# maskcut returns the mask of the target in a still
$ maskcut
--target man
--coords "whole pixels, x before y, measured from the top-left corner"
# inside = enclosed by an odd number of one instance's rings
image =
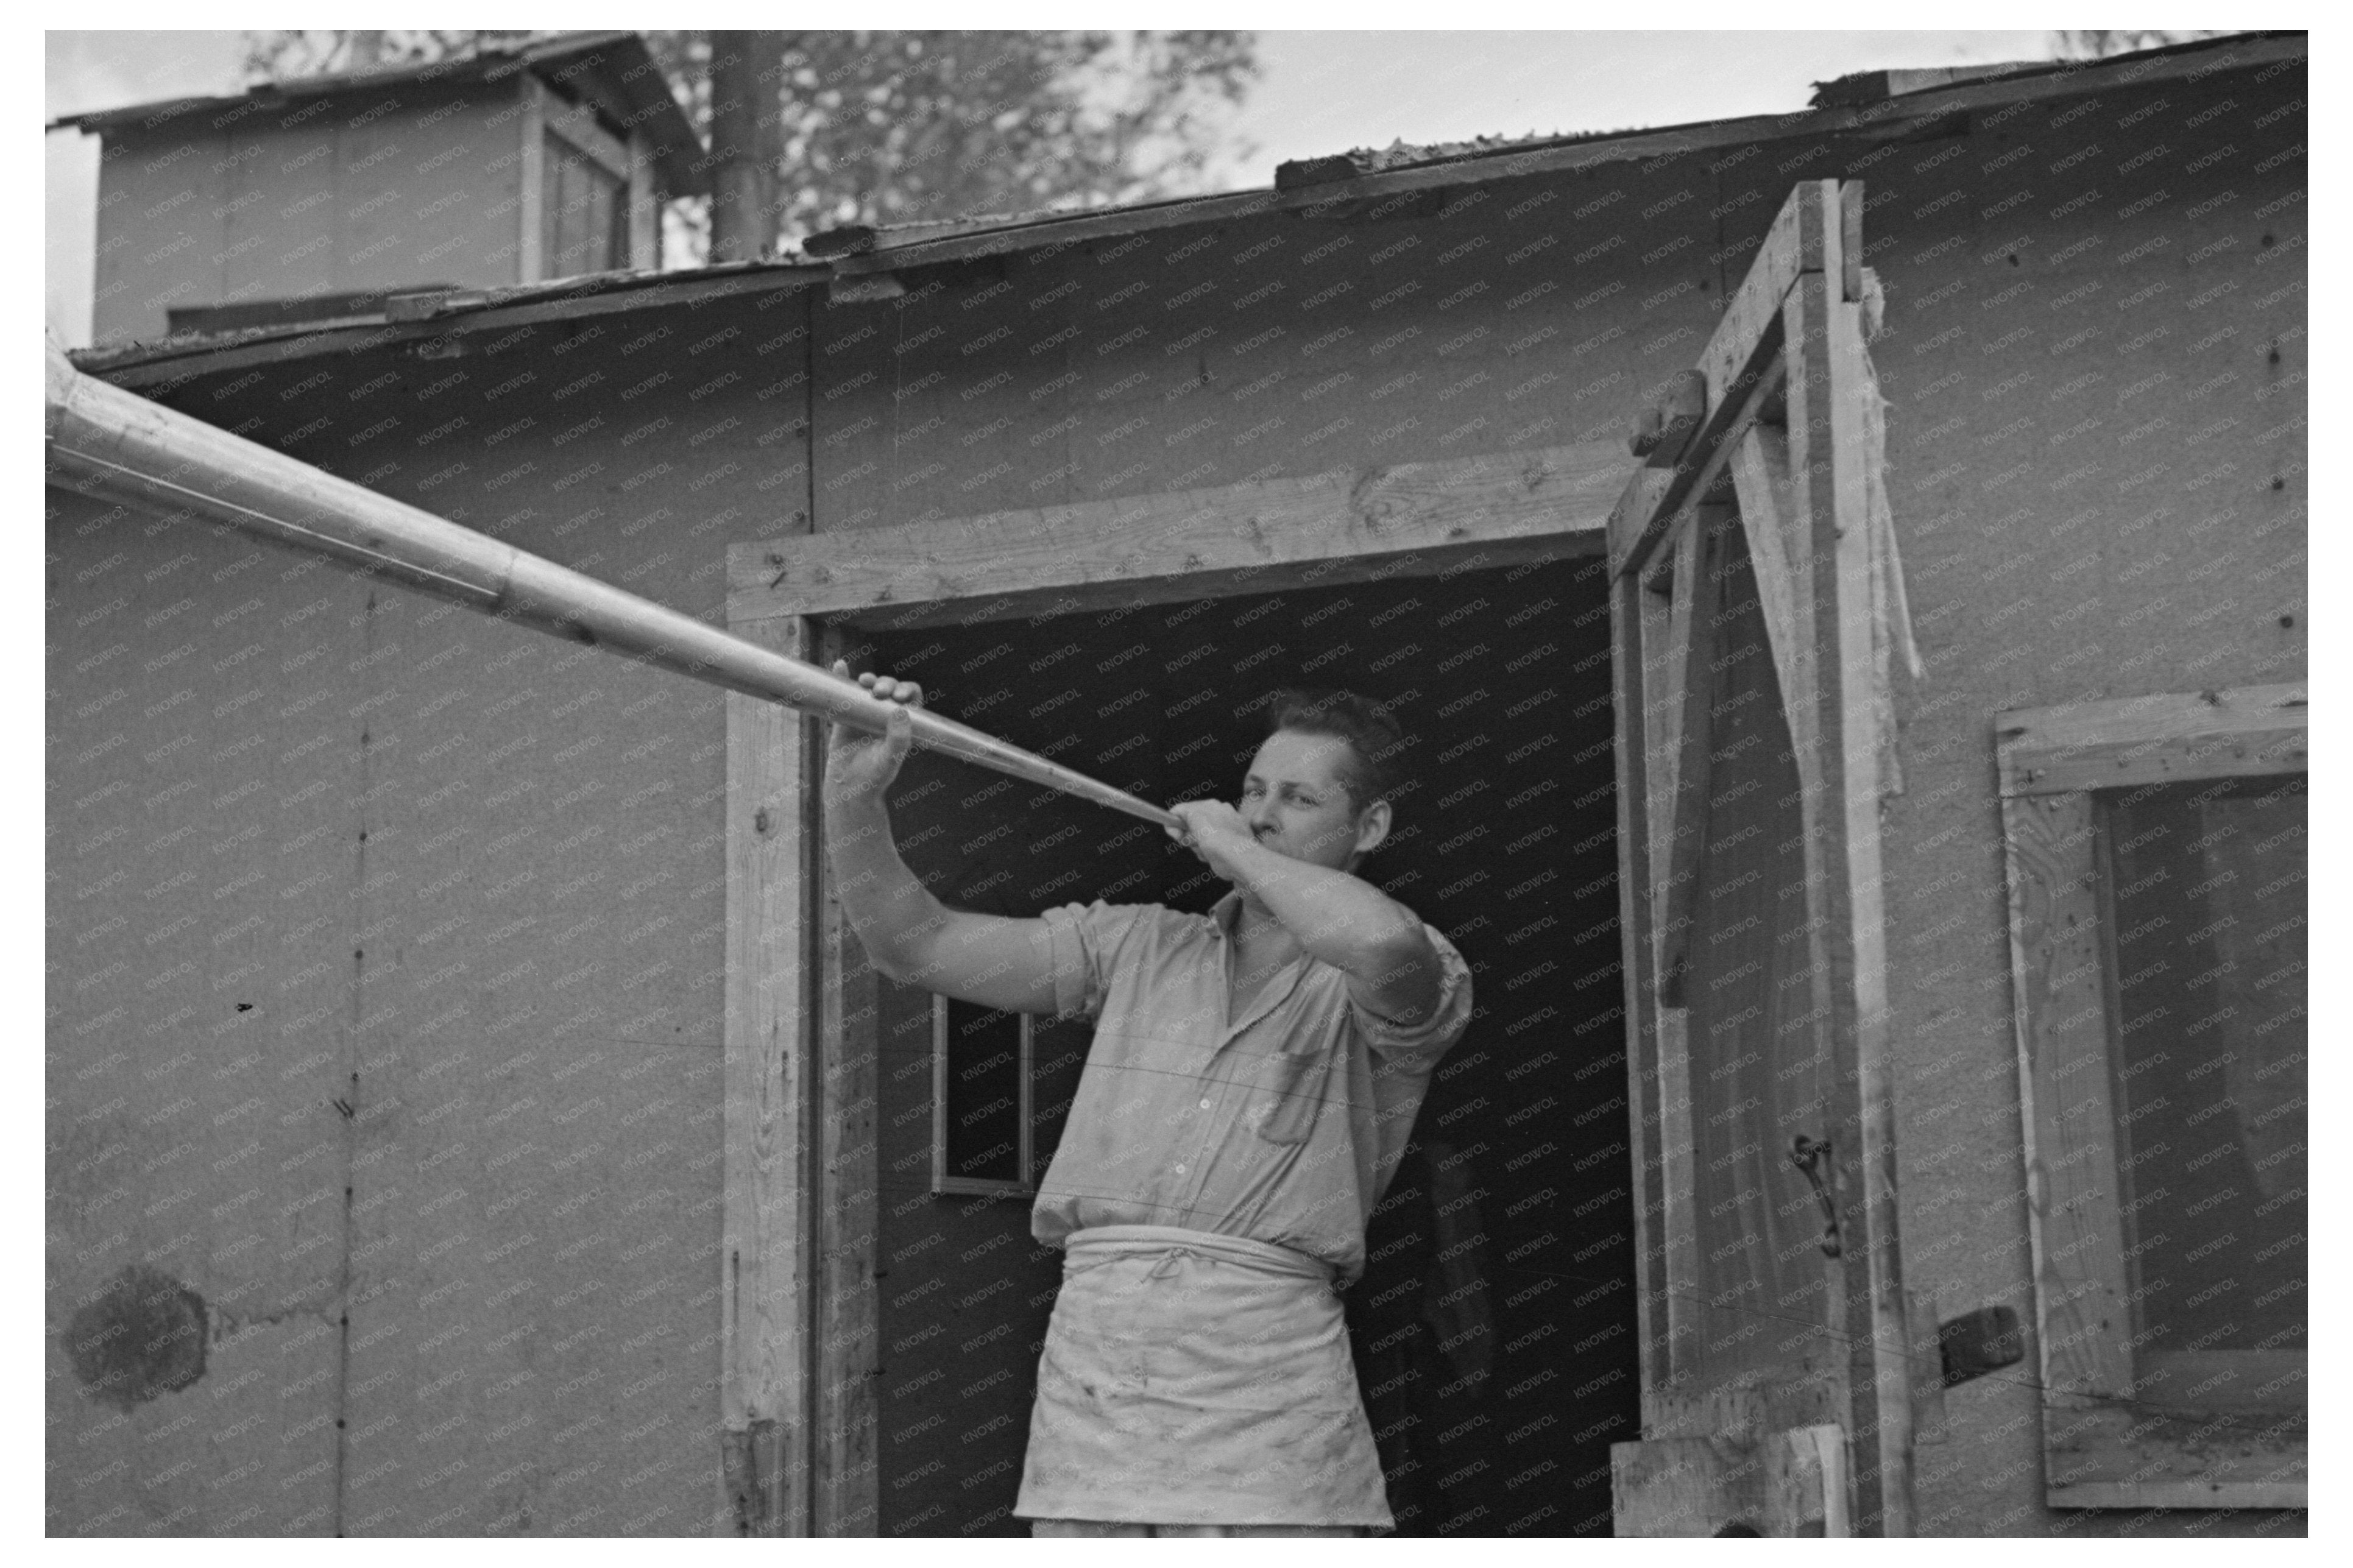
[[[1097,1017],[1098,1027],[1061,1141],[1033,1211],[1033,1235],[1065,1250],[1065,1272],[1041,1356],[1023,1485],[1014,1510],[1039,1535],[1363,1535],[1393,1526],[1335,1292],[1363,1271],[1365,1221],[1397,1167],[1432,1070],[1472,1013],[1469,970],[1447,939],[1352,872],[1390,832],[1396,727],[1353,694],[1278,693],[1237,807],[1211,800],[1179,803],[1170,833],[1234,887],[1206,917],[1151,905],[1068,904],[1029,920],[948,910],[913,877],[894,847],[883,797],[909,747],[916,684],[868,673],[859,682],[894,706],[883,737],[832,727],[825,778],[828,850],[845,911],[881,973],[987,1007]]]

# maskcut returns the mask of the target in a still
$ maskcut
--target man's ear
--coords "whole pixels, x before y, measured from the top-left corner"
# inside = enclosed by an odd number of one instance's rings
[[[1356,854],[1360,857],[1372,852],[1388,835],[1392,822],[1391,807],[1386,800],[1377,800],[1360,815],[1356,826]]]

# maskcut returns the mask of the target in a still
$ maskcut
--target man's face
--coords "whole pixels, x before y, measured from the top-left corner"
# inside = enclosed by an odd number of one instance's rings
[[[1269,736],[1257,752],[1246,776],[1238,809],[1259,842],[1288,857],[1338,869],[1348,869],[1358,854],[1373,847],[1387,832],[1388,807],[1380,803],[1359,817],[1341,780],[1342,768],[1349,759],[1349,742],[1337,737],[1282,731]]]

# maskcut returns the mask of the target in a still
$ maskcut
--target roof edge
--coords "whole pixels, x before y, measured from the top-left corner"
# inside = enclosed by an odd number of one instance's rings
[[[640,34],[632,30],[605,30],[486,46],[462,57],[408,65],[262,82],[239,93],[171,99],[59,116],[45,123],[45,132],[65,129],[102,135],[169,132],[171,122],[208,112],[251,111],[280,101],[290,107],[322,97],[414,86],[457,86],[472,81],[499,81],[527,69],[543,77],[599,50],[617,49],[638,58],[614,62],[607,69],[616,93],[631,103],[630,123],[643,127],[652,145],[659,176],[670,196],[709,194],[709,174],[702,163],[707,150],[658,68]]]
[[[1551,138],[1388,167],[1347,178],[1052,215],[1009,223],[982,220],[944,237],[877,229],[872,242],[848,247],[833,263],[844,276],[871,273],[1015,250],[1046,248],[1192,221],[1222,221],[1271,210],[1301,210],[1541,173],[1571,172],[1614,163],[1646,162],[1742,144],[1839,134],[1896,136],[1963,110],[2084,96],[2116,86],[2197,79],[2223,69],[2250,68],[2308,54],[2306,34],[2300,31],[2235,35],[2091,62],[2054,62],[2046,69],[1959,80],[1858,106],[1803,110],[1629,132]],[[2219,63],[2200,58],[2216,53],[2230,57]]]
[[[381,317],[353,318],[343,329],[433,335],[459,323],[491,330],[515,313],[626,310],[760,288],[793,287],[1018,251],[1045,250],[1159,229],[1241,219],[1272,211],[1345,210],[1359,202],[1530,174],[1672,158],[1748,143],[1840,133],[1895,139],[1971,109],[2085,96],[2111,86],[2194,79],[2226,69],[2250,69],[2308,55],[2306,33],[2244,34],[2085,63],[2059,61],[2047,70],[2000,74],[1922,89],[1874,103],[1715,121],[1647,131],[1556,139],[1292,190],[1269,187],[1011,219],[846,226],[829,247],[809,242],[809,261],[740,263],[667,273],[621,273],[403,302],[403,310],[423,312],[405,324]],[[149,384],[235,366],[215,356],[269,346],[257,333],[289,339],[319,336],[319,323],[248,331],[231,341],[169,339],[73,351],[76,366],[123,384]]]
[[[542,284],[391,293],[378,311],[87,346],[67,353],[75,368],[123,386],[154,385],[242,366],[396,342],[412,342],[556,320],[709,300],[732,295],[817,286],[834,275],[829,268],[807,262],[738,262],[670,272],[620,272],[594,274]]]

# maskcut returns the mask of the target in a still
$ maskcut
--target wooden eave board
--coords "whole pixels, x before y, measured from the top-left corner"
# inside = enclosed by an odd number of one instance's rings
[[[844,277],[892,272],[929,264],[1013,251],[1044,250],[1050,254],[1090,241],[1197,224],[1235,221],[1294,205],[1276,192],[1261,190],[1108,210],[1103,212],[1056,217],[1014,226],[980,228],[935,237],[913,237],[892,244],[888,234],[878,234],[874,247],[833,260],[835,274]]]
[[[608,29],[486,48],[472,57],[285,80],[242,94],[182,98],[57,118],[46,129],[74,129],[114,139],[185,134],[188,128],[177,122],[203,114],[214,117],[206,129],[218,130],[224,119],[287,111],[318,97],[425,90],[450,91],[506,81],[526,72],[538,79],[559,78],[558,89],[572,98],[587,100],[616,122],[644,130],[654,151],[663,184],[672,195],[706,194],[709,180],[697,167],[703,143],[663,81],[648,82],[633,73],[650,63],[650,55],[636,31]],[[593,59],[606,50],[622,58]],[[582,63],[599,64],[601,70],[582,69]]]
[[[881,231],[872,251],[838,258],[829,267],[775,286],[783,287],[1011,252],[1056,251],[1096,240],[1197,225],[1232,222],[1277,211],[1314,216],[1316,210],[1392,195],[1714,151],[1742,144],[1839,134],[1897,137],[1957,112],[2086,95],[2105,88],[2137,86],[2301,58],[2309,52],[2303,35],[2255,38],[2242,45],[2149,58],[2130,76],[2115,65],[2023,79],[2007,78],[1912,94],[1869,106],[1712,121],[1605,141],[1570,142],[1395,171],[1293,191],[1261,190],[1171,201],[931,237],[919,228],[898,244]],[[199,374],[291,359],[348,344],[337,341],[300,349],[261,344],[174,351],[167,361],[146,361],[125,350],[121,359],[76,359],[79,367],[125,387],[144,387],[184,374]],[[676,302],[631,291],[593,308],[586,298],[570,303],[569,315],[598,314]],[[496,327],[512,323],[467,316],[469,326]]]
[[[46,127],[111,132],[131,128],[151,128],[177,118],[208,110],[229,111],[258,104],[263,109],[322,96],[408,86],[457,85],[507,77],[534,66],[560,64],[579,54],[636,39],[632,32],[607,31],[486,47],[463,59],[446,59],[285,79],[244,93],[181,98],[57,118]]]
[[[225,344],[141,345],[75,353],[71,356],[78,368],[128,390],[168,390],[205,376],[265,363],[283,363],[335,353],[356,353],[453,335],[499,331],[520,326],[683,305],[691,307],[734,297],[817,286],[828,275],[818,268],[735,273],[714,279],[686,277],[661,283],[591,292],[544,290],[535,286],[506,298],[495,295],[456,301],[414,321],[392,321],[380,315],[263,330]]]

